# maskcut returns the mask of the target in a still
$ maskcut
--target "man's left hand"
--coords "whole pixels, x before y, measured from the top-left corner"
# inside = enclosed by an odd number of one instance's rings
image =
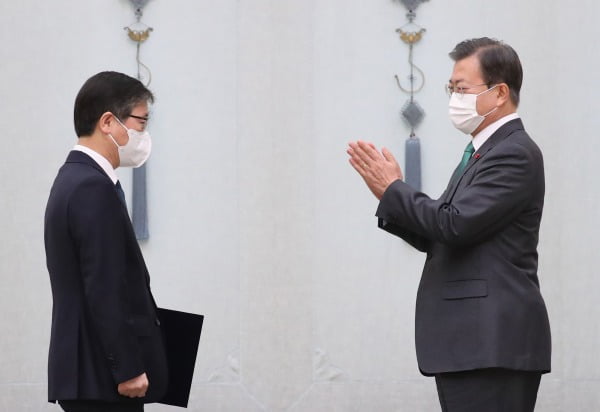
[[[373,194],[380,200],[388,186],[393,182],[399,179],[402,180],[403,176],[400,166],[390,151],[384,147],[380,153],[372,143],[360,141],[350,143],[347,152],[350,157],[349,161],[352,166],[362,177]]]

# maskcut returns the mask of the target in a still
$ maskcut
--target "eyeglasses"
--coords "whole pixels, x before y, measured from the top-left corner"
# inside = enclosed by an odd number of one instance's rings
[[[139,116],[130,114],[130,115],[127,116],[141,121],[142,125],[141,123],[142,130],[145,130],[147,126],[147,121],[148,123],[149,117],[147,116]]]
[[[130,114],[128,117],[130,117],[141,120],[146,121],[150,120],[149,119],[149,117],[138,116]]]
[[[488,86],[489,88],[489,85],[485,83],[481,84],[473,85],[465,87],[463,86],[458,87],[451,84],[448,84],[444,85],[445,90],[448,96],[451,97],[453,93],[456,93],[459,98],[462,98],[466,91],[475,87],[484,86]]]

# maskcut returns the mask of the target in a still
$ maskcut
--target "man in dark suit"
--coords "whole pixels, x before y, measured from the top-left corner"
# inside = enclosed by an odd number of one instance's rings
[[[537,276],[537,245],[544,198],[544,173],[542,153],[525,131],[522,122],[516,112],[522,80],[522,69],[518,56],[510,46],[487,37],[460,42],[450,54],[455,62],[453,72],[447,87],[450,95],[449,113],[454,126],[473,137],[444,193],[436,201],[402,182],[402,172],[392,154],[385,148],[380,152],[370,143],[359,141],[349,146],[350,162],[380,201],[376,214],[381,228],[402,238],[427,255],[417,295],[416,312],[416,346],[419,368],[424,375],[435,377],[443,412],[522,412],[534,410],[541,374],[550,372],[551,344],[549,323]]]
[[[53,298],[52,321],[48,368],[49,402],[58,401],[65,411],[142,411],[144,403],[159,400],[165,392],[167,383],[167,367],[162,333],[149,283],[149,276],[126,209],[124,195],[114,170],[119,166],[139,166],[149,157],[151,145],[150,136],[145,130],[148,119],[148,103],[154,101],[151,93],[140,81],[120,73],[102,72],[88,79],[79,92],[75,101],[74,120],[78,142],[59,171],[51,190],[45,214],[45,248]]]

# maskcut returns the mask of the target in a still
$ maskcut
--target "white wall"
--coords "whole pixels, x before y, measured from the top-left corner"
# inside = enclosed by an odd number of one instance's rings
[[[142,59],[152,70],[154,152],[148,166],[150,237],[142,246],[152,277],[153,292],[161,306],[206,314],[190,407],[191,411],[438,411],[434,381],[418,374],[413,345],[414,298],[424,256],[376,228],[376,202],[347,163],[346,143],[361,137],[389,147],[401,161],[408,131],[398,114],[407,97],[396,87],[393,75],[407,75],[407,49],[393,31],[405,23],[405,7],[391,0],[219,0],[149,1],[143,20],[155,30],[142,48]],[[423,190],[434,197],[441,193],[466,141],[447,121],[447,99],[442,89],[453,67],[447,53],[462,39],[486,35],[508,41],[519,53],[526,71],[520,111],[529,132],[545,153],[547,193],[540,245],[540,279],[551,317],[554,342],[553,373],[542,378],[538,411],[596,411],[600,404],[600,361],[593,355],[600,342],[598,321],[595,231],[600,223],[596,208],[600,195],[596,174],[598,117],[596,104],[600,81],[593,69],[600,61],[594,40],[600,3],[588,0],[567,6],[545,0],[490,2],[474,0],[430,1],[418,8],[416,22],[428,29],[413,56],[428,78],[424,90],[415,97],[426,111],[425,121],[417,130],[423,150]],[[0,166],[0,277],[3,332],[0,342],[0,411],[59,410],[46,404],[46,363],[51,301],[43,247],[43,212],[51,182],[75,140],[72,124],[72,104],[79,87],[91,74],[108,69],[135,74],[135,46],[121,29],[135,20],[127,0],[48,1],[0,1],[0,132],[5,154]],[[130,171],[118,171],[129,188]],[[162,406],[149,406],[148,411],[177,410]]]

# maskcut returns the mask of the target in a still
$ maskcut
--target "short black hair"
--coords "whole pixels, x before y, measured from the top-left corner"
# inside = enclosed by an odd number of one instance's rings
[[[455,62],[471,56],[476,55],[479,61],[482,75],[485,82],[488,86],[501,83],[505,83],[509,86],[511,100],[517,107],[520,100],[520,91],[522,84],[523,76],[523,72],[520,60],[517,54],[513,48],[507,44],[498,40],[485,37],[480,38],[470,39],[458,43],[449,55]]]
[[[106,112],[111,112],[122,121],[130,115],[134,107],[141,103],[154,101],[154,97],[150,90],[143,85],[139,80],[119,72],[103,71],[89,78],[83,85],[77,95],[74,107],[74,121],[75,131],[78,137],[85,136],[91,136],[101,116]]]

